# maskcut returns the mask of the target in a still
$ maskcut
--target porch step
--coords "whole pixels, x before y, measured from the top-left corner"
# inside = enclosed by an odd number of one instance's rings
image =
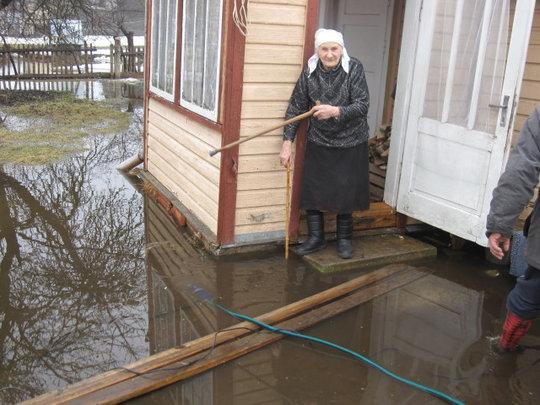
[[[436,256],[437,250],[434,246],[421,242],[411,237],[397,234],[381,234],[383,235],[365,236],[353,239],[353,243],[354,253],[352,258],[347,260],[341,259],[337,254],[337,247],[335,242],[329,243],[326,249],[306,256],[304,256],[304,260],[312,267],[320,272],[325,273],[361,268],[370,266],[409,261]]]

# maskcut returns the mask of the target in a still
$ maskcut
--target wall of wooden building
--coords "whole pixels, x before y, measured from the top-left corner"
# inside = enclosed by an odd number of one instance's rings
[[[519,133],[526,119],[533,111],[535,107],[540,104],[540,4],[536,3],[533,22],[527,55],[526,67],[525,67],[519,102],[518,103],[517,112],[514,124],[514,130],[512,144],[515,144],[519,138]]]
[[[512,138],[512,143],[513,147],[518,141],[521,130],[525,121],[537,105],[540,105],[540,4],[536,3],[529,43],[526,63],[514,124]],[[532,210],[537,199],[538,193],[538,185],[531,200],[521,215],[519,219],[524,220]],[[518,227],[522,223],[518,221]]]
[[[249,6],[249,31],[246,39],[245,58],[240,137],[246,137],[282,121],[286,110],[291,93],[302,69],[306,14],[308,0],[251,0]],[[282,142],[282,128],[243,144],[239,148],[238,185],[235,232],[237,240],[250,240],[284,230],[285,193],[286,173],[280,165],[278,156]]]
[[[190,119],[176,111],[153,99],[149,99],[148,130],[148,171],[162,184],[181,201],[183,205],[216,235],[217,231],[220,167],[220,157],[209,157],[208,151],[221,146],[221,135],[218,131],[213,130]]]

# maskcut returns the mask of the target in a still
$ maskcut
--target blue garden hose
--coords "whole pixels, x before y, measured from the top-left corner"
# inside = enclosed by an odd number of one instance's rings
[[[442,392],[437,390],[415,382],[400,376],[383,367],[374,361],[356,352],[332,342],[323,339],[289,330],[274,327],[249,316],[243,315],[226,308],[219,304],[213,301],[211,295],[201,288],[192,284],[188,287],[201,299],[215,306],[229,315],[237,319],[247,321],[257,325],[266,330],[277,333],[318,343],[338,350],[348,354],[385,374],[390,377],[396,380],[446,401],[449,403],[457,405],[465,405],[465,403]]]

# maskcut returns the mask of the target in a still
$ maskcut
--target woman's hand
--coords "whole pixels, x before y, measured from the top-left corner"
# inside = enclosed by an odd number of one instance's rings
[[[292,142],[289,140],[285,140],[283,143],[281,151],[279,157],[280,157],[281,165],[285,167],[287,167],[290,163],[292,151]]]
[[[331,118],[338,118],[340,114],[340,110],[339,107],[324,104],[322,105],[317,105],[313,107],[314,112],[313,116],[320,120],[325,120]]]

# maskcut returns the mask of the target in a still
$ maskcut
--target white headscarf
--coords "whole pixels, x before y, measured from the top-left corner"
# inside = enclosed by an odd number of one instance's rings
[[[342,67],[347,74],[349,71],[349,64],[350,58],[344,45],[343,35],[339,32],[335,30],[321,28],[316,31],[315,36],[315,54],[308,60],[309,76],[316,69],[319,59],[318,53],[317,51],[320,45],[329,42],[334,42],[339,44],[343,48],[343,52],[341,62]]]

